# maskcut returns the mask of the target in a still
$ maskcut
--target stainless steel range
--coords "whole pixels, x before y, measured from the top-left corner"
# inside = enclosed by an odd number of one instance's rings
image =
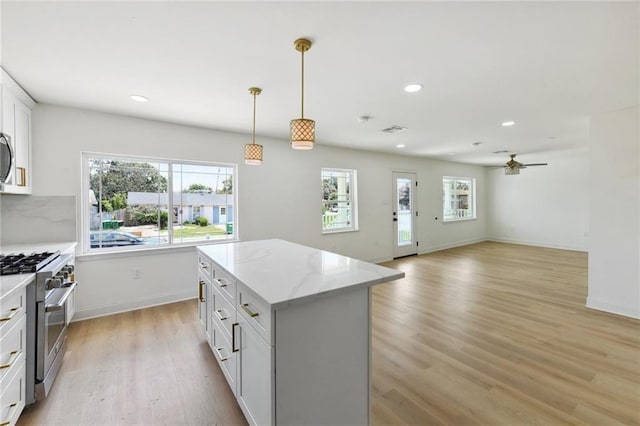
[[[66,350],[67,328],[73,307],[70,303],[76,286],[72,253],[61,253],[57,251],[28,254],[21,254],[4,256],[0,254],[0,275],[36,272],[35,283],[28,285],[26,305],[27,309],[26,398],[26,403],[29,404],[46,397],[60,368]]]

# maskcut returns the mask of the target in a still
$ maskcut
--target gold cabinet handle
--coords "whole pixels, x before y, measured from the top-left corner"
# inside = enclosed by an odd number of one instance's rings
[[[26,179],[26,168],[22,167],[16,167],[17,171],[18,170],[20,177],[20,183],[17,185],[23,187],[27,186]]]
[[[222,356],[222,352],[223,348],[215,348],[221,362],[227,361],[230,358],[228,357],[224,357]]]
[[[203,287],[206,283],[204,281],[200,280],[199,283],[199,298],[200,302],[206,302],[206,300],[203,295]]]
[[[222,310],[215,310],[214,313],[218,318],[221,321],[227,320],[228,318],[228,316],[222,316]]]
[[[15,411],[16,410],[17,410],[18,403],[14,403],[9,406],[10,408],[8,415],[8,420],[4,421],[0,423],[0,426],[6,426],[11,424],[11,419],[13,418]]]
[[[0,322],[8,321],[10,320],[20,311],[21,307],[16,307],[18,308],[13,308],[10,310],[10,314],[6,317],[0,318]]]
[[[22,352],[15,350],[17,351],[12,351],[10,354],[9,361],[8,359],[7,363],[3,364],[0,365],[0,369],[3,369],[10,368],[18,357],[20,356]]]
[[[214,279],[218,285],[222,288],[227,287],[227,284],[225,283],[220,279]]]
[[[241,307],[251,318],[259,316],[259,313],[251,311],[249,308],[249,304],[248,303],[246,304],[242,304]]]
[[[239,352],[239,349],[236,349],[236,337],[235,328],[240,324],[238,323],[233,323],[232,326],[232,352]]]

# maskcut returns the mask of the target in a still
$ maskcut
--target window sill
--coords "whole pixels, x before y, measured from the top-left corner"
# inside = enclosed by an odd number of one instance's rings
[[[444,223],[451,223],[460,222],[477,220],[477,217],[472,217],[468,218],[464,218],[452,219],[448,219],[441,221]]]
[[[141,256],[160,255],[173,253],[194,251],[195,247],[200,246],[218,244],[233,242],[237,242],[237,239],[227,239],[219,241],[201,241],[190,243],[167,245],[156,247],[149,247],[130,249],[95,251],[76,255],[76,259],[82,262],[87,262],[105,260],[117,258],[126,258],[134,256]]]
[[[344,229],[327,230],[323,230],[322,233],[324,235],[336,234],[340,233],[357,232],[360,230],[356,228],[342,228]]]

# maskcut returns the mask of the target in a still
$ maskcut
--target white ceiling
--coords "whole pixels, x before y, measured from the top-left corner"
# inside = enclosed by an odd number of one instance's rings
[[[245,133],[251,133],[252,99],[247,90],[252,85],[264,89],[257,102],[257,135],[288,140],[288,122],[300,115],[300,54],[292,47],[295,38],[309,37],[314,44],[306,56],[305,116],[316,120],[317,143],[430,157],[477,164],[500,164],[508,159],[491,151],[506,150],[519,153],[519,161],[543,160],[537,153],[586,147],[590,114],[638,105],[639,2],[490,2],[283,2],[1,2],[1,65],[37,101]],[[424,84],[422,92],[406,94],[402,87],[414,81]],[[379,132],[392,124],[408,127],[406,132],[391,134]],[[129,100],[129,94],[142,94],[151,99],[146,105]],[[499,124],[508,119],[517,121],[517,125],[506,129]],[[356,118],[369,114],[373,119],[361,125]],[[395,144],[406,144],[401,151]]]

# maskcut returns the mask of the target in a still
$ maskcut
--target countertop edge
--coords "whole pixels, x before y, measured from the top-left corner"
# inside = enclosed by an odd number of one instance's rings
[[[304,303],[314,300],[327,297],[332,297],[338,295],[347,293],[362,288],[369,288],[375,285],[381,284],[406,277],[404,272],[399,272],[397,275],[372,280],[367,282],[357,283],[336,289],[333,289],[328,291],[286,300],[270,303],[267,301],[250,287],[243,283],[247,287],[249,288],[266,303],[270,305],[272,310],[276,310],[285,309],[293,305]]]

